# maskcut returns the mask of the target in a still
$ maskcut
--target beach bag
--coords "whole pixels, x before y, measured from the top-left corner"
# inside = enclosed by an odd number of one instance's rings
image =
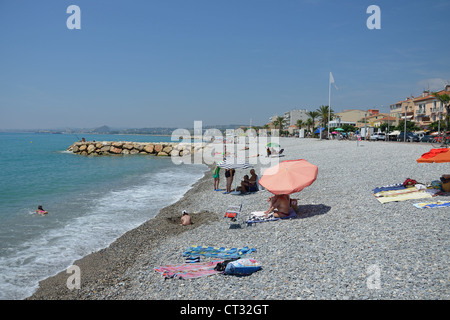
[[[252,273],[261,269],[261,265],[254,259],[246,258],[242,259],[240,259],[230,262],[227,264],[225,269],[224,274],[229,275],[238,275],[242,276],[252,274]]]
[[[226,260],[222,262],[217,263],[217,264],[214,269],[214,270],[219,271],[225,271],[226,267],[229,263],[238,259],[239,258],[234,258],[236,259],[232,259]]]
[[[430,188],[433,189],[443,189],[441,188],[442,184],[441,181],[437,180],[435,180],[431,182],[431,184]]]
[[[450,179],[447,174],[446,176],[442,176],[440,179],[441,183],[441,187],[442,191],[446,192],[450,192]]]

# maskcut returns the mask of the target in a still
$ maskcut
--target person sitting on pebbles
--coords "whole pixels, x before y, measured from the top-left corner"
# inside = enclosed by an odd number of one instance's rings
[[[190,225],[194,223],[193,222],[192,223],[191,218],[190,216],[185,209],[184,211],[183,209],[181,220],[181,225],[184,226]]]
[[[265,213],[265,217],[268,217],[268,214],[273,212],[273,216],[276,218],[287,218],[290,214],[290,204],[289,195],[281,194],[283,195],[275,195],[269,198],[268,201],[270,203],[269,208]]]

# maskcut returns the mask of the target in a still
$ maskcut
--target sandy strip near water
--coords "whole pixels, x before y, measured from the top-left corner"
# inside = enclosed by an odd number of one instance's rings
[[[214,190],[211,170],[188,191],[180,201],[161,210],[157,217],[126,233],[108,247],[74,262],[81,270],[81,288],[69,290],[66,283],[70,275],[64,271],[41,282],[38,290],[29,299],[160,299],[164,300],[187,299],[276,299],[449,299],[448,282],[449,208],[417,209],[412,205],[421,199],[381,204],[371,193],[375,187],[404,182],[408,177],[424,183],[439,179],[442,174],[450,174],[450,164],[417,164],[416,159],[429,150],[431,145],[419,143],[334,141],[311,139],[279,138],[286,155],[279,160],[305,159],[319,167],[318,179],[310,186],[291,197],[299,199],[299,212],[296,219],[262,223],[249,227],[244,223],[235,226],[222,218],[227,205],[242,203],[244,219],[250,212],[265,210],[270,193],[266,190],[244,196],[224,194]],[[263,269],[247,277],[217,275],[193,280],[164,279],[152,269],[164,264],[183,264],[182,252],[190,245],[238,247],[247,245],[258,250],[253,256],[261,263]],[[179,225],[182,209],[192,213],[193,225],[184,227]],[[241,180],[248,170],[237,170],[235,181]],[[450,196],[439,196],[422,201],[450,200]],[[225,179],[221,171],[221,188],[225,188]],[[255,168],[258,173],[262,166],[256,163]]]

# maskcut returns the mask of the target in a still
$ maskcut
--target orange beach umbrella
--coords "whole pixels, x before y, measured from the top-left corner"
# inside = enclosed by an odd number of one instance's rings
[[[416,160],[419,163],[434,163],[432,162],[439,163],[450,162],[450,153],[448,148],[438,148],[436,149],[432,149],[428,152],[423,154],[420,158]]]
[[[265,170],[264,173],[259,181],[260,184],[273,194],[290,194],[298,192],[309,186],[317,179],[318,167],[303,159],[299,159],[297,160],[285,160],[274,166]]]

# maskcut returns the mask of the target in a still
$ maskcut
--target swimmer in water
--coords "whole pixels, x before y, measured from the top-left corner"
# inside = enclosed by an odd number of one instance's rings
[[[35,211],[35,212],[41,215],[49,214],[48,213],[48,212],[44,210],[42,206],[41,205],[37,207],[39,208]]]

